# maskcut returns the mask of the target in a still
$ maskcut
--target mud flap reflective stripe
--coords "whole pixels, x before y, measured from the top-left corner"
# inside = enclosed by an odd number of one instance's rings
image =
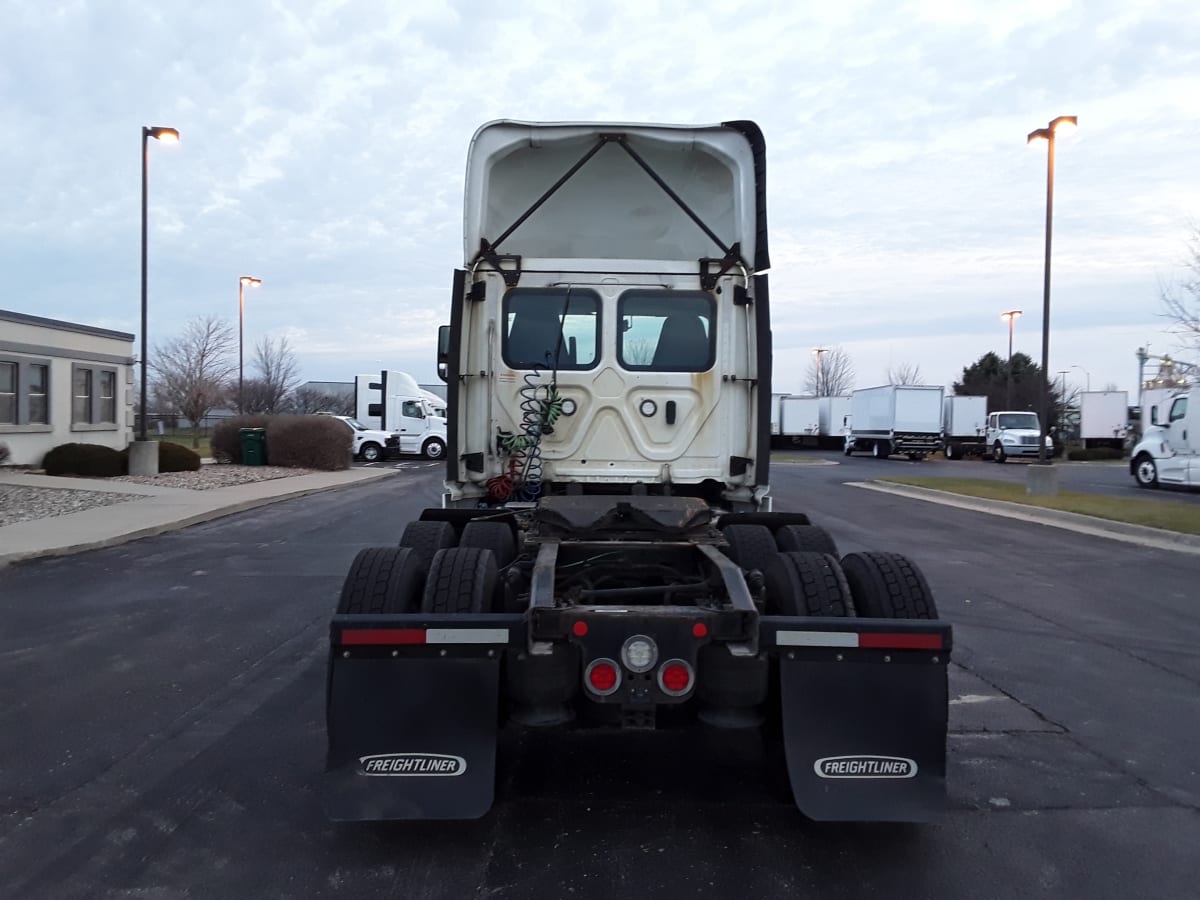
[[[946,667],[939,665],[810,662],[780,659],[782,717],[787,768],[796,805],[809,818],[820,821],[930,821],[943,811],[945,800],[945,749],[947,705]]]
[[[329,818],[337,820],[473,819],[486,815],[494,799],[499,679],[499,659],[447,659],[339,658],[335,653],[331,667],[327,716],[329,747],[322,802]]]

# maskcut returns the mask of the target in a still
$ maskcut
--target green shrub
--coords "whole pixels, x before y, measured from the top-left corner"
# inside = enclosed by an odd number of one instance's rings
[[[174,472],[197,471],[201,466],[201,456],[194,451],[182,445],[165,441],[159,442],[158,469],[160,473]]]
[[[327,470],[347,469],[350,465],[353,440],[353,433],[343,422],[328,416],[314,415],[274,416],[266,430],[266,453],[268,465]]]
[[[67,443],[53,448],[45,454],[42,465],[47,475],[72,475],[94,477],[113,477],[123,475],[127,472],[127,462],[124,452],[100,445],[80,443]]]
[[[242,460],[240,428],[265,428],[277,417],[259,414],[238,416],[221,422],[214,428],[210,441],[210,445],[214,459],[221,463],[226,461],[240,464]]]

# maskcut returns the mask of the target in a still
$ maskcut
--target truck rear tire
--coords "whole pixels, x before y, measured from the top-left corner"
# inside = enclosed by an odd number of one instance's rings
[[[337,615],[403,614],[415,612],[420,598],[425,565],[413,549],[401,547],[364,548],[356,556],[344,581],[337,608]]]
[[[481,521],[471,521],[465,525],[458,543],[458,547],[477,547],[491,550],[495,557],[497,567],[502,570],[516,558],[516,540],[511,526],[503,522]]]
[[[438,551],[434,556],[426,581],[420,612],[434,614],[474,614],[490,612],[495,598],[498,575],[495,558],[491,550],[475,547],[456,547]]]
[[[873,618],[919,619],[938,619],[938,614],[932,593],[925,578],[915,563],[900,554],[881,552],[861,552],[848,554],[842,558],[841,564],[859,616]]]
[[[777,555],[775,563],[765,574],[767,593],[765,612],[769,615],[804,616],[850,616],[854,614],[851,589],[836,556],[824,553],[800,552],[785,552]]]
[[[775,533],[775,539],[778,550],[782,552],[811,552],[832,554],[836,559],[838,552],[835,541],[826,530],[818,526],[789,525],[779,528]]]
[[[399,546],[411,548],[422,558],[425,568],[429,566],[435,553],[439,550],[457,546],[457,537],[453,524],[443,521],[416,520],[407,524],[399,542]]]
[[[757,569],[763,571],[770,565],[778,552],[774,536],[769,528],[764,525],[748,524],[732,524],[724,527],[722,533],[729,545],[726,555],[743,570]]]
[[[872,455],[877,459],[881,459],[886,458],[891,455],[891,446],[890,442],[884,441],[875,441],[872,445]]]

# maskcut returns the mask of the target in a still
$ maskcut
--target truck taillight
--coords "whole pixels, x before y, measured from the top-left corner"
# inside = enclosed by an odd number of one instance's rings
[[[612,694],[620,687],[621,673],[615,662],[611,659],[601,658],[593,661],[589,664],[585,672],[585,683],[589,690],[598,695],[605,696]]]
[[[693,682],[693,671],[691,665],[682,660],[674,659],[666,662],[661,666],[658,672],[658,683],[663,692],[671,696],[680,696],[686,693],[691,689]]]

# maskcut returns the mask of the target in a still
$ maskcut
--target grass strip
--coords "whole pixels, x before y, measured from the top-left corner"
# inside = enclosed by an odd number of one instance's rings
[[[1140,499],[1110,497],[1102,495],[1063,491],[1053,496],[1035,496],[1027,494],[1024,483],[1000,482],[980,479],[917,477],[887,477],[879,480],[986,499],[1005,501],[1024,505],[1087,515],[1110,520],[1189,534],[1200,534],[1200,506]]]

